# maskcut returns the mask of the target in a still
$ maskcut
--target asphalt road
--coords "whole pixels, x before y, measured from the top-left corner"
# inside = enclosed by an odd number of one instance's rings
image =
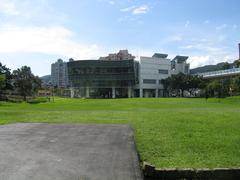
[[[130,127],[126,125],[69,125],[37,124],[15,124],[0,126],[0,180],[141,180],[141,174],[137,155],[133,138],[133,133]]]

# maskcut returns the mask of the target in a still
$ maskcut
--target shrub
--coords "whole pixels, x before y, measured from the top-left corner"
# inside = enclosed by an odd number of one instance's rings
[[[7,101],[13,103],[22,103],[24,101],[20,99],[8,98]]]
[[[36,104],[49,102],[49,98],[47,97],[38,97],[34,99],[32,99],[27,101],[27,103],[32,104]]]

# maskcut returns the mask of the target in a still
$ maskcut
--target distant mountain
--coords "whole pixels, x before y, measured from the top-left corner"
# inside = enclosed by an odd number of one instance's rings
[[[42,80],[43,84],[49,84],[51,81],[51,75],[47,75],[39,78]]]
[[[201,67],[195,68],[190,70],[190,73],[193,74],[208,72],[212,71],[216,71],[226,69],[230,69],[234,67],[234,63],[229,63],[224,62],[214,65],[208,65]]]

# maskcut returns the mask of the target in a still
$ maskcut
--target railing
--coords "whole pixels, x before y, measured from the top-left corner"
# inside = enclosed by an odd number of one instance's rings
[[[222,70],[218,71],[214,71],[202,73],[197,74],[200,76],[203,76],[203,78],[220,77],[223,76],[235,75],[240,74],[240,68],[234,68],[232,69]]]

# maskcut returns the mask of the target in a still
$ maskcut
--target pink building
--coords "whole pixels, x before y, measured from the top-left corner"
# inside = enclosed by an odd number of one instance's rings
[[[110,54],[106,57],[100,57],[99,60],[134,60],[135,58],[136,57],[131,55],[133,54],[129,54],[128,50],[120,50],[118,53]]]

